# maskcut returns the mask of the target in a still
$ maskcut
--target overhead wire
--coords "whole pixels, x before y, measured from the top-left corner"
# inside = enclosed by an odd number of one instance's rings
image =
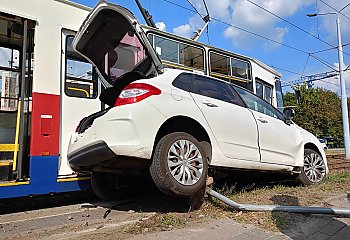
[[[322,0],[318,0],[320,1],[326,5],[333,10],[337,12],[349,20],[350,20],[350,18],[336,9],[327,3]],[[344,8],[341,10],[345,9],[345,7]],[[347,4],[346,8],[347,7],[348,6]]]
[[[338,11],[341,12],[350,5],[350,3],[349,3],[341,9]]]
[[[210,41],[209,32],[209,24],[206,28],[206,32],[208,44],[211,45]]]
[[[204,18],[202,16],[194,6],[189,0],[186,1],[192,6],[192,7],[198,15],[202,18]]]
[[[314,52],[308,52],[304,50],[285,44],[269,38],[253,32],[234,25],[215,18],[211,18],[211,19],[223,24],[237,29],[242,31],[253,35],[275,43],[280,45],[291,49],[308,55],[308,57],[307,61],[305,65],[306,66],[307,63],[309,59],[309,57],[311,57],[335,71],[340,72],[338,70],[334,68],[332,64],[318,57],[313,55],[314,54],[323,52],[335,49],[337,48],[324,41],[326,44],[332,46],[332,48],[330,48]],[[169,0],[162,0],[168,3],[189,11],[194,12],[198,14],[203,18],[204,14],[199,13],[198,11],[189,0],[187,0],[190,4],[194,10],[188,8],[173,2]],[[270,65],[270,66],[279,70],[287,72],[298,75],[303,75],[305,71],[305,67],[304,68],[304,69],[302,74],[289,70],[285,69],[272,65]],[[208,34],[208,27],[207,30],[207,35],[209,44],[211,43],[210,42]],[[326,83],[333,84],[326,81],[322,80],[319,80]],[[345,46],[350,45],[350,43],[342,45]],[[306,31],[301,28],[299,29],[303,31],[303,32]],[[349,4],[350,6],[350,2],[348,5],[343,8],[345,9]],[[205,7],[207,8],[205,2],[204,0]],[[295,25],[298,29],[299,27]],[[350,55],[344,52],[346,54],[350,56]],[[313,35],[313,37],[317,37]],[[322,41],[324,40],[319,39]]]
[[[310,36],[316,39],[317,39],[322,42],[329,46],[334,47],[333,45],[326,41],[314,35],[300,27],[289,21],[272,12],[256,3],[250,0],[245,0],[248,2],[252,4],[266,12],[287,23],[301,31]],[[349,56],[350,56],[350,54],[347,53],[343,51],[343,53]]]
[[[321,80],[317,80],[331,85],[332,85],[340,87],[340,85],[335,83],[330,82],[325,80],[319,79]],[[347,90],[350,90],[350,88],[348,88],[346,87]]]
[[[278,41],[272,39],[267,37],[253,32],[242,28],[227,22],[220,20],[216,18],[211,17],[211,19],[220,23],[237,29],[250,34],[280,45],[293,50],[296,51],[309,55],[310,54],[310,56],[326,66],[330,68],[335,71],[337,71],[332,65],[332,64],[327,62],[327,61],[321,59],[315,56],[306,51]],[[186,10],[189,11],[200,14],[202,16],[204,14],[201,14],[198,11],[194,10],[191,9],[169,0],[161,0],[163,1],[178,7]],[[188,1],[190,0],[186,0]]]
[[[204,1],[206,0],[203,0],[203,1],[206,11],[208,14],[209,16],[209,13],[206,2]]]
[[[317,33],[319,39],[319,18],[316,18],[317,24]],[[318,14],[318,0],[315,0],[316,6],[316,14]]]
[[[325,49],[313,52],[311,52],[311,54],[315,54],[324,52],[336,49],[339,47],[333,47],[331,48]]]
[[[206,28],[206,32],[208,44],[210,45],[209,29],[209,23]],[[207,14],[208,17],[209,15],[209,22],[210,20],[210,14],[205,0],[203,0],[203,3],[205,7]]]
[[[307,66],[310,56],[309,54],[306,61],[306,62],[304,66],[303,73],[302,71],[301,78],[302,78],[305,72],[305,70]]]
[[[279,67],[278,67],[274,65],[268,65],[268,66],[273,68],[276,69],[286,72],[297,75],[301,75],[302,74],[294,71],[289,70]]]

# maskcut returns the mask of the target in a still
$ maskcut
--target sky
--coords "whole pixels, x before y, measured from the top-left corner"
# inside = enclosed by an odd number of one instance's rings
[[[332,13],[345,7],[339,15],[340,19],[341,33],[345,67],[350,64],[350,5],[350,0],[219,0],[205,0],[212,19],[208,27],[208,32],[203,33],[199,41],[210,45],[255,58],[274,68],[282,74],[282,81],[287,82],[298,80],[302,76],[335,71],[338,67],[337,35],[336,14],[330,14],[309,18],[306,14],[319,13]],[[186,37],[190,37],[195,29],[203,27],[204,23],[198,13],[195,12],[194,8],[201,14],[206,15],[206,11],[202,0],[140,0],[143,6],[151,13],[154,21],[160,29]],[[145,23],[135,2],[131,0],[108,0],[111,2],[125,7],[135,14],[141,23]],[[339,77],[314,82],[315,86],[324,87],[340,94]],[[92,7],[99,1],[96,0],[72,0],[75,2]],[[343,73],[347,86],[347,95],[350,95],[350,70]],[[291,91],[290,87],[286,87],[283,91]]]

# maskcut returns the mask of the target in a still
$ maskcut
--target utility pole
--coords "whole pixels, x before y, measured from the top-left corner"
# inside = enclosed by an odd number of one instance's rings
[[[345,81],[343,74],[343,68],[344,64],[343,55],[343,51],[342,47],[341,38],[340,23],[339,14],[335,14],[337,15],[337,19],[336,21],[337,25],[338,47],[339,70],[339,74],[341,91],[341,99],[342,119],[344,136],[345,158],[348,159],[350,158],[350,150],[349,129],[348,112],[347,99]]]
[[[350,5],[349,3],[339,11],[328,13],[321,13],[309,14],[306,16],[311,17],[312,17],[324,15],[335,15],[337,16],[336,25],[337,23],[337,28],[338,50],[339,72],[340,83],[341,93],[341,99],[342,121],[344,138],[345,158],[348,159],[350,158],[350,150],[349,129],[348,110],[347,103],[347,99],[345,81],[343,74],[343,69],[344,63],[343,56],[343,52],[341,40],[340,22],[339,15],[341,12],[343,10]]]

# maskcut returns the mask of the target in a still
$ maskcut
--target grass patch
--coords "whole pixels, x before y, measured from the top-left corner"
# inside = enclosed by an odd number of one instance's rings
[[[234,201],[244,204],[256,204],[279,205],[308,206],[314,205],[321,206],[329,206],[327,199],[349,191],[350,189],[350,171],[345,171],[343,172],[331,173],[325,182],[321,184],[304,187],[295,185],[294,186],[279,184],[275,185],[252,188],[235,189],[235,187],[225,186],[217,190]],[[215,216],[227,216],[237,221],[250,224],[253,224],[268,230],[279,231],[291,228],[301,221],[305,221],[305,216],[298,214],[282,213],[260,212],[237,212],[220,201],[212,199],[210,203]]]
[[[188,213],[169,213],[163,214],[159,213],[145,220],[141,220],[137,223],[126,226],[121,230],[127,234],[143,234],[152,232],[163,231],[168,231],[177,228],[181,228],[193,223],[204,220],[206,215],[203,215],[201,211],[195,211]]]
[[[201,209],[199,210],[187,213],[159,213],[147,219],[140,220],[139,222],[126,226],[121,229],[122,233],[128,236],[138,234],[144,234],[152,232],[167,231],[179,228],[183,228],[195,223],[224,217],[228,217],[236,221],[243,223],[252,224],[267,230],[279,232],[283,232],[289,229],[293,229],[297,226],[301,226],[315,216],[309,215],[295,214],[279,212],[238,212],[229,206],[216,199],[212,198],[208,201],[205,201]],[[338,195],[350,191],[350,171],[345,171],[330,174],[324,183],[317,185],[304,187],[287,183],[276,183],[272,184],[268,183],[265,184],[258,181],[258,184],[250,183],[243,187],[237,187],[236,184],[225,185],[215,190],[223,194],[238,203],[247,204],[289,205],[300,206],[323,206],[328,207],[327,199]]]
[[[330,174],[327,179],[326,184],[329,183],[327,184],[334,183],[342,183],[350,181],[350,171],[343,171],[345,172],[340,172],[336,174]]]

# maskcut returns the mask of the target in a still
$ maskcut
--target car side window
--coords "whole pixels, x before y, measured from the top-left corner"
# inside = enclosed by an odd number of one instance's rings
[[[246,104],[248,108],[252,109],[253,110],[281,120],[285,120],[283,114],[276,109],[271,105],[257,96],[243,89],[236,86],[232,86],[241,97]]]
[[[191,91],[191,92],[208,97],[227,102],[229,103],[240,104],[240,102],[239,98],[234,95],[233,91],[232,91],[227,83],[203,76],[194,75],[193,78],[193,85]]]
[[[182,90],[189,92],[191,88],[192,80],[192,74],[182,73],[180,75],[176,77],[174,81],[173,80],[172,85]]]

